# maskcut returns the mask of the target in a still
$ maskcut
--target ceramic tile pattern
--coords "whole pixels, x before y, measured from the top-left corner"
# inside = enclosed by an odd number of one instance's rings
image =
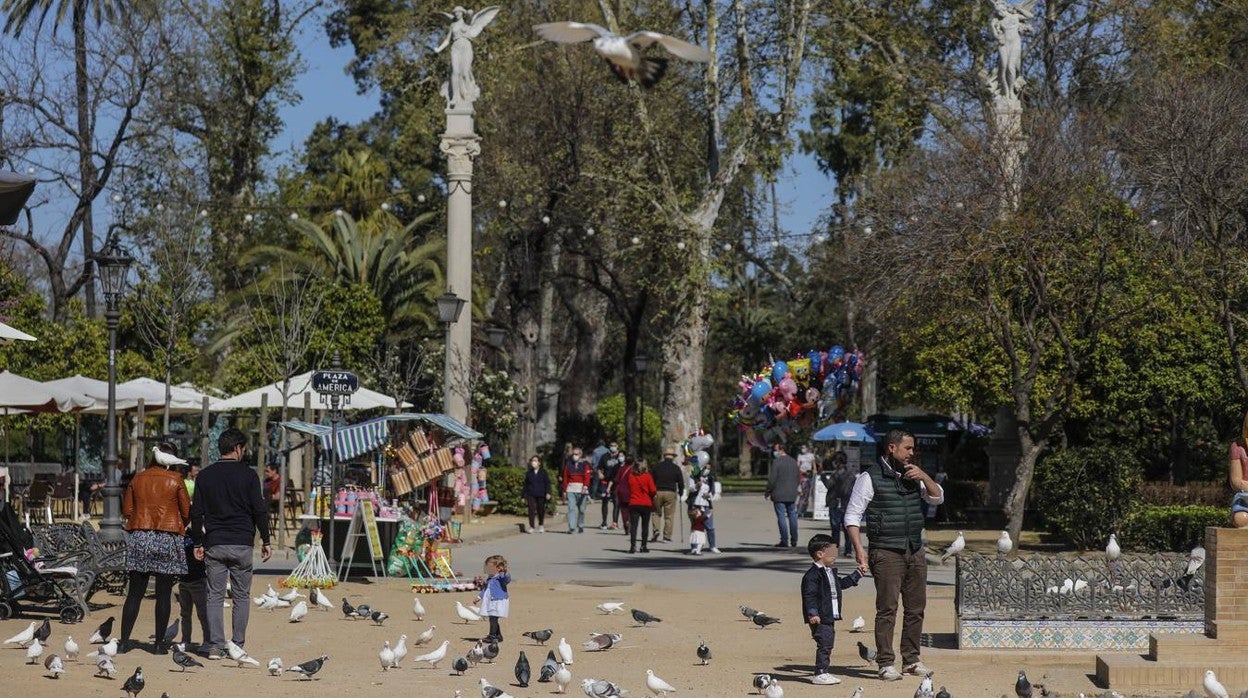
[[[961,619],[958,628],[959,649],[1026,649],[1030,650],[1053,649],[1116,650],[1148,650],[1150,633],[1157,632],[1179,633],[1203,633],[1204,621],[1168,621],[1146,620],[1135,621],[1027,620],[979,620]]]

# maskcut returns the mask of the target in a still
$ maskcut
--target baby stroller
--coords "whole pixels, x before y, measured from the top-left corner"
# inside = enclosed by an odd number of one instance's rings
[[[74,566],[42,559],[28,560],[24,552],[33,546],[33,535],[22,525],[8,502],[0,502],[0,621],[32,613],[57,615],[64,623],[76,623],[84,618],[86,611],[71,592],[75,585],[90,584],[89,573],[81,572]]]

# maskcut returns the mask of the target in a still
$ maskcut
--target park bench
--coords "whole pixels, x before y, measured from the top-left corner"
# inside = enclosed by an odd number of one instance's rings
[[[32,524],[31,530],[41,554],[54,559],[69,561],[81,570],[91,574],[90,584],[83,591],[81,602],[85,607],[94,593],[102,589],[114,594],[122,593],[125,583],[125,558],[126,546],[124,542],[110,543],[103,541],[96,530],[89,522],[74,523]]]

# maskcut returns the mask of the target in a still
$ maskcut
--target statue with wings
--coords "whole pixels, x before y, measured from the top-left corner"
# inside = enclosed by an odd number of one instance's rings
[[[995,12],[990,25],[998,44],[999,62],[998,73],[995,86],[997,94],[1005,99],[1016,100],[1023,83],[1021,72],[1022,35],[1030,30],[1025,21],[1034,18],[1034,7],[1037,0],[1028,0],[1018,5],[1010,5],[1004,0],[991,0]]]
[[[480,92],[472,72],[473,51],[472,42],[495,17],[499,10],[499,6],[491,6],[475,12],[456,6],[451,14],[439,13],[451,21],[447,35],[434,51],[439,53],[449,45],[451,56],[451,75],[449,81],[443,85],[443,95],[447,100],[449,108],[472,107],[473,102],[479,97]]]

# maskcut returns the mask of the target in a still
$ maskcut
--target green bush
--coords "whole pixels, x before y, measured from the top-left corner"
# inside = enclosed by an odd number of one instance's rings
[[[1127,517],[1119,537],[1123,546],[1132,549],[1154,552],[1186,552],[1197,545],[1203,545],[1205,528],[1211,526],[1227,526],[1229,522],[1229,508],[1199,505],[1174,505],[1170,506],[1140,506]]]
[[[498,502],[497,512],[512,515],[527,515],[527,507],[522,494],[525,473],[523,468],[506,465],[501,459],[493,458],[487,462],[487,484],[490,500]],[[547,511],[553,513],[556,499],[555,490],[558,475],[548,469],[552,486],[552,499],[548,502]]]
[[[1138,493],[1142,479],[1141,466],[1121,450],[1098,445],[1071,449],[1046,457],[1036,468],[1036,509],[1047,531],[1061,537],[1079,549],[1094,549],[1103,547],[1110,534],[1119,531],[1127,517],[1138,504]]]
[[[598,402],[595,412],[602,432],[608,440],[615,440],[622,443],[625,439],[625,402],[622,393],[604,398]],[[640,454],[654,462],[661,451],[662,441],[662,420],[657,410],[643,405],[643,437],[644,453]]]

